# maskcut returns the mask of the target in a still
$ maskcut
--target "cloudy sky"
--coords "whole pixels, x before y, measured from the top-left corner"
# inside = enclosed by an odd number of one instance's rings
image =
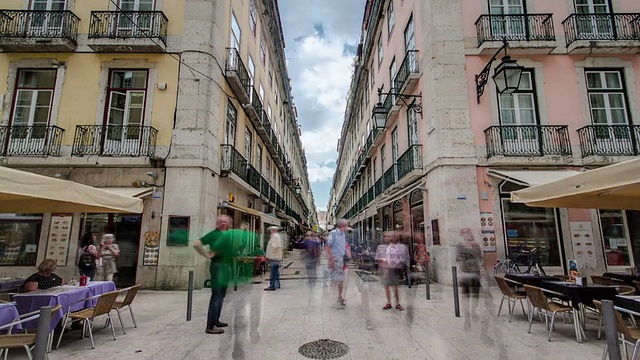
[[[352,64],[360,34],[360,29],[366,0],[278,0],[285,37],[289,76],[292,82],[293,93],[302,129],[302,140],[308,162],[308,170],[316,206],[321,209],[326,209],[337,156],[336,144],[340,134],[352,70]]]

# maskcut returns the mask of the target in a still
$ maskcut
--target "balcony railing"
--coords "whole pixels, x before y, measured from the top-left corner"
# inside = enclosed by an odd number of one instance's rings
[[[59,156],[63,132],[62,128],[55,126],[41,126],[37,125],[29,126],[16,125],[12,126],[0,126],[0,156]]]
[[[150,38],[159,39],[166,45],[167,36],[168,20],[162,11],[93,11],[92,10],[88,38],[119,38],[123,39],[138,38]]]
[[[259,119],[262,114],[264,110],[263,105],[257,92],[255,89],[255,87],[251,87],[252,94],[251,99],[251,105],[250,105],[255,112],[258,119]]]
[[[222,160],[221,171],[230,171],[239,176],[242,180],[247,181],[247,160],[237,151],[233,145],[226,144],[221,146],[222,154]]]
[[[392,95],[386,95],[383,104],[383,106],[388,115],[390,113],[393,106],[395,106],[396,102],[396,96]],[[396,92],[397,92],[397,88],[391,88],[389,92],[391,93]]]
[[[481,15],[475,23],[477,31],[478,45],[479,46],[488,41],[555,41],[555,33],[551,14],[502,14],[498,15]]]
[[[270,186],[266,179],[263,177],[261,177],[261,194],[267,198],[269,197],[269,188]]]
[[[640,125],[590,125],[582,128],[578,129],[581,151],[583,157],[592,156],[633,156],[640,155]]]
[[[404,178],[408,174],[415,170],[419,170],[423,168],[422,155],[422,145],[414,144],[409,147],[397,160],[397,179],[400,180]]]
[[[269,199],[271,203],[277,204],[276,201],[276,196],[277,194],[275,189],[271,186],[269,186]]]
[[[404,86],[409,78],[411,74],[419,74],[418,55],[418,50],[408,50],[402,63],[394,80],[394,87],[397,89],[403,89]]]
[[[625,14],[621,13],[615,14],[611,12],[606,14],[571,14],[568,18],[563,21],[565,32],[567,46],[578,40],[596,41],[601,40],[607,41],[622,40],[640,40],[640,13]]]
[[[44,38],[48,39],[61,38],[70,40],[76,43],[78,32],[78,24],[80,20],[72,11],[47,11],[25,10],[0,10],[0,38]]]
[[[249,74],[243,62],[237,49],[233,48],[227,48],[227,57],[225,67],[226,72],[234,74],[237,78],[239,82],[239,87],[247,94],[251,86]]]
[[[247,171],[248,181],[249,185],[255,189],[255,190],[260,191],[260,185],[261,177],[259,172],[253,166],[249,164],[247,167]]]
[[[74,156],[94,155],[107,156],[137,156],[154,157],[158,130],[150,126],[127,126],[105,125],[77,125],[75,133],[72,154]]]
[[[392,166],[384,173],[383,178],[383,182],[384,188],[385,190],[389,188],[393,185],[398,181],[397,171],[397,167],[396,164],[392,164]]]
[[[563,125],[507,125],[503,126],[491,126],[485,130],[487,153],[488,158],[498,155],[505,156],[533,156],[556,155],[568,156],[572,154],[569,136],[568,127]]]

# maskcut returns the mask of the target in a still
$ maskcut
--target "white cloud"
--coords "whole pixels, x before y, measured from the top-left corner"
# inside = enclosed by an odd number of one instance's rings
[[[315,164],[311,164],[308,170],[309,180],[311,183],[318,182],[322,182],[327,181],[332,179],[335,168],[330,167],[326,166],[322,166]]]

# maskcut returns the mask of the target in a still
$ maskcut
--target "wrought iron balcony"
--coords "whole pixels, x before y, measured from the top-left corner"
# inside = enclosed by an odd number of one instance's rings
[[[76,128],[72,152],[72,156],[98,155],[103,156],[111,156],[154,157],[158,130],[150,126],[128,126],[106,125],[78,125]]]
[[[269,186],[269,199],[271,203],[277,204],[276,199],[277,194],[275,189],[271,186]]]
[[[257,169],[255,169],[252,165],[248,164],[247,167],[247,178],[249,185],[255,189],[255,190],[259,191],[261,190],[260,188],[261,176]]]
[[[595,41],[637,40],[640,40],[640,13],[608,13],[606,14],[571,14],[568,18],[563,21],[565,32],[567,46],[578,40]]]
[[[257,127],[261,125],[261,117],[264,111],[263,105],[261,100],[254,86],[250,87],[250,102],[242,107],[244,107],[247,109],[247,114],[254,124]]]
[[[261,176],[261,184],[260,188],[261,194],[267,198],[269,197],[269,190],[270,186],[268,182],[265,178]]]
[[[236,96],[240,101],[242,103],[247,103],[250,101],[249,92],[251,85],[249,74],[243,62],[237,49],[233,48],[227,48],[227,56],[225,66],[225,74],[228,81]]]
[[[568,127],[564,125],[506,125],[504,126],[492,126],[484,130],[485,134],[487,153],[488,158],[499,155],[502,156],[535,156],[554,155],[569,156],[572,154],[569,136]]]
[[[12,126],[0,126],[0,156],[59,156],[63,132],[62,128],[55,126],[43,126],[37,125],[29,126],[16,125]]]
[[[583,157],[592,156],[633,156],[640,155],[640,125],[590,125],[582,128],[578,129],[581,151]]]
[[[555,35],[553,23],[552,14],[500,14],[498,15],[481,15],[475,23],[477,32],[478,46],[488,41],[524,41],[528,42],[535,41],[555,41]]]
[[[397,179],[400,180],[413,171],[417,170],[421,170],[423,168],[422,153],[422,145],[418,144],[414,144],[409,147],[397,160]]]
[[[77,44],[78,26],[80,20],[72,11],[47,11],[25,10],[0,10],[0,49],[7,51],[74,51]]]
[[[384,173],[383,178],[383,185],[385,190],[389,188],[393,185],[398,181],[398,177],[397,168],[396,164],[392,164],[390,168]]]
[[[87,44],[95,51],[106,52],[164,52],[166,48],[168,20],[162,11],[92,11],[88,37],[91,41]]]
[[[415,84],[419,76],[418,50],[408,50],[403,61],[394,80],[394,88],[398,89],[398,92],[402,93],[405,89],[405,85],[407,85],[412,79]]]
[[[233,145],[225,144],[221,146],[222,153],[221,172],[232,172],[242,179],[242,180],[247,181],[247,161],[237,150]]]

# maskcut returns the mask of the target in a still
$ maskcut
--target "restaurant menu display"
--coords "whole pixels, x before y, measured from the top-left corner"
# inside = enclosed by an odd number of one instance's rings
[[[496,252],[496,242],[495,235],[494,218],[492,212],[480,212],[481,232],[481,242],[482,248],[484,252]]]
[[[46,257],[55,260],[58,266],[67,266],[67,261],[71,231],[71,227],[73,216],[72,214],[53,214],[51,218]]]
[[[596,252],[591,222],[570,222],[570,226],[571,240],[574,257],[577,263],[581,267],[577,270],[588,269],[594,269],[597,267]]]
[[[145,235],[143,266],[158,266],[159,248],[159,244],[160,236],[159,232],[146,232]]]

